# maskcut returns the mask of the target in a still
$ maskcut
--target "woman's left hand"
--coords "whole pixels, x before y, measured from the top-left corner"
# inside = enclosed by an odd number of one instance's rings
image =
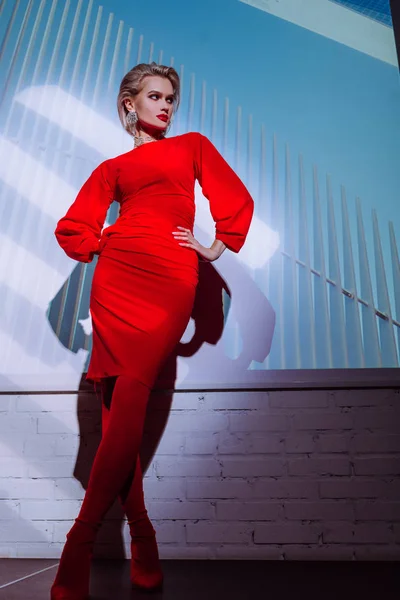
[[[181,231],[174,231],[172,232],[175,238],[181,246],[193,249],[202,257],[206,260],[211,262],[215,260],[220,256],[220,252],[216,249],[206,247],[201,244],[195,239],[190,230],[180,226],[176,227]]]

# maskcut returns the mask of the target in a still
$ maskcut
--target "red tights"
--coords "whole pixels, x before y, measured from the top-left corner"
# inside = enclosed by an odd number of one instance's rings
[[[89,594],[90,565],[93,545],[97,531],[105,515],[119,495],[129,520],[132,536],[132,583],[140,587],[152,588],[162,584],[162,574],[159,567],[154,531],[148,519],[144,503],[139,453],[149,394],[149,389],[137,380],[126,376],[118,376],[113,390],[110,410],[103,406],[103,435],[94,460],[82,506],[74,525],[68,534],[51,594],[52,600],[85,600]]]

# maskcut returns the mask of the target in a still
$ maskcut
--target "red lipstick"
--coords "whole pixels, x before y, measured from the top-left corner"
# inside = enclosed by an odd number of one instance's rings
[[[160,114],[156,116],[158,117],[156,118],[158,118],[163,121],[166,122],[168,121],[168,116],[164,114]]]

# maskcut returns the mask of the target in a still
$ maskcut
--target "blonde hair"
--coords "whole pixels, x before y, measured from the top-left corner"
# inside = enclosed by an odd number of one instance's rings
[[[138,64],[127,73],[122,79],[117,100],[117,107],[120,121],[125,130],[131,135],[134,135],[127,123],[126,118],[128,112],[124,101],[129,98],[134,97],[139,94],[142,88],[144,79],[149,76],[159,76],[167,78],[172,83],[174,98],[174,112],[178,108],[180,100],[180,80],[177,71],[172,67],[161,65],[154,62],[149,64],[145,63]]]

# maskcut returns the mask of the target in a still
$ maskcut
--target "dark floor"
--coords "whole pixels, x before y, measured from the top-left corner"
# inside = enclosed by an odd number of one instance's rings
[[[312,562],[262,561],[235,561],[169,560],[163,562],[165,579],[164,590],[150,595],[155,600],[275,600],[320,598],[324,600],[367,600],[398,600],[400,596],[400,576],[399,563],[367,562]],[[54,578],[58,561],[33,559],[0,559],[0,598],[6,600],[49,600],[49,588]],[[92,569],[91,600],[132,600],[150,597],[145,593],[131,590],[129,583],[129,560],[115,561],[95,561]]]

